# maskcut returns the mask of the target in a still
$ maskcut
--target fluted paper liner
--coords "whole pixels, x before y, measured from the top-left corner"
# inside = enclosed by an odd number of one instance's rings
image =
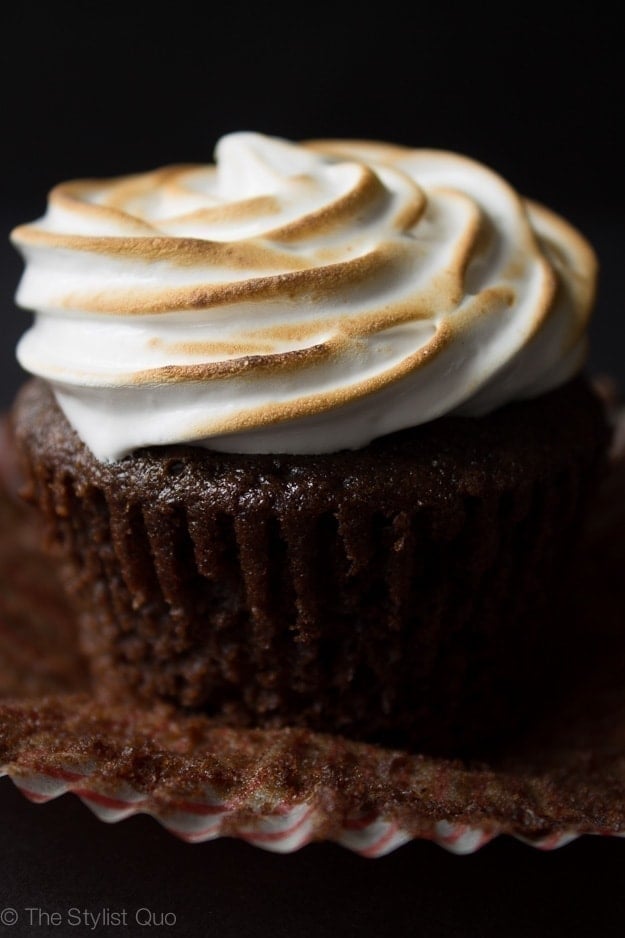
[[[570,642],[553,666],[556,688],[566,668],[567,693],[555,690],[541,722],[485,760],[462,762],[384,748],[299,729],[262,730],[232,729],[204,716],[187,716],[168,708],[101,707],[89,692],[85,667],[76,649],[72,612],[60,592],[51,565],[40,553],[35,517],[15,499],[10,442],[3,432],[1,449],[0,544],[0,774],[7,774],[32,801],[44,802],[67,791],[75,792],[101,819],[114,822],[139,812],[151,814],[173,833],[190,843],[230,835],[269,849],[288,852],[315,840],[332,840],[366,856],[379,856],[414,838],[429,838],[456,852],[472,852],[499,834],[509,834],[547,850],[585,833],[619,835],[625,833],[625,506],[625,421],[618,424],[611,468],[595,505],[565,616],[570,616]]]

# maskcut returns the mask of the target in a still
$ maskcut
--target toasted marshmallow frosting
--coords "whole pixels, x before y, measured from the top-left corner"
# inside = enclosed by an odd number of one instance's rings
[[[594,252],[577,232],[553,213],[521,198],[501,178],[479,163],[451,153],[364,142],[326,141],[298,144],[247,132],[224,136],[216,148],[216,165],[183,165],[116,179],[73,181],[53,189],[44,217],[12,233],[27,265],[16,297],[19,304],[36,312],[34,323],[18,345],[18,359],[25,369],[50,381],[66,417],[98,458],[112,461],[143,445],[187,442],[231,452],[317,453],[362,447],[376,437],[453,413],[480,415],[514,400],[536,396],[569,379],[582,365],[596,271]]]

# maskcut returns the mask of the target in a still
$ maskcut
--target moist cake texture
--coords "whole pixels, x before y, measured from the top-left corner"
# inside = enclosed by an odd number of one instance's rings
[[[22,389],[14,418],[33,499],[46,515],[49,542],[63,561],[66,584],[79,605],[83,647],[92,663],[99,694],[112,700],[129,693],[146,703],[159,699],[249,725],[304,725],[366,739],[453,751],[510,732],[539,700],[538,686],[566,637],[566,622],[558,621],[557,600],[581,516],[600,467],[607,434],[602,407],[580,378],[532,403],[510,405],[485,418],[448,418],[376,441],[364,450],[317,456],[222,454],[185,446],[148,449],[113,464],[97,461],[69,426],[44,383],[34,382]]]

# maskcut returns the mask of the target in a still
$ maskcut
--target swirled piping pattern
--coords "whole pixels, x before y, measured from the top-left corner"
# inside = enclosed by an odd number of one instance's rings
[[[511,401],[534,397],[566,381],[582,367],[596,272],[595,256],[582,236],[552,211],[523,199],[491,169],[458,154],[369,142],[319,141],[296,144],[246,131],[223,137],[217,145],[215,165],[181,165],[114,179],[72,181],[52,190],[44,217],[12,232],[26,263],[16,300],[36,315],[19,345],[18,358],[25,369],[49,381],[69,421],[98,458],[113,461],[141,446],[186,442],[224,451],[314,453],[361,447],[377,437],[453,413],[479,416]]]

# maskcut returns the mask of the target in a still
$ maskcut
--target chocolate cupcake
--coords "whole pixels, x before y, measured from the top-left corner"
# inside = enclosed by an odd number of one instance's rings
[[[529,714],[566,631],[557,614],[557,594],[608,439],[602,407],[580,376],[595,275],[594,255],[579,235],[549,211],[521,200],[498,176],[472,161],[447,153],[334,142],[298,146],[252,134],[235,134],[219,142],[216,167],[172,167],[141,176],[65,184],[52,192],[47,216],[13,234],[28,263],[17,299],[38,314],[19,348],[20,362],[42,379],[26,386],[15,406],[15,425],[32,497],[47,517],[50,543],[63,559],[65,582],[78,603],[84,647],[103,698],[128,694],[147,703],[159,699],[249,725],[300,725],[393,744],[459,752],[501,737]]]

